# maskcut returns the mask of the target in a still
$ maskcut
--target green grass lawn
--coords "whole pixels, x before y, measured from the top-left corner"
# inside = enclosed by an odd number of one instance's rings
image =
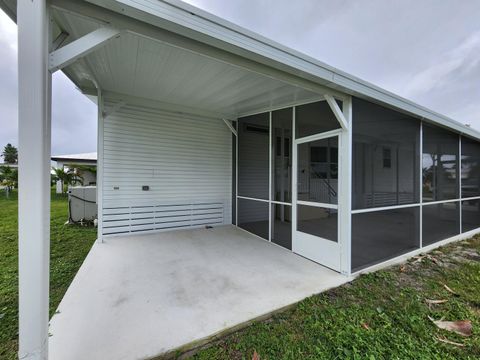
[[[5,198],[4,192],[0,190],[0,335],[0,359],[17,359],[18,313],[18,260],[17,253],[18,249],[17,242],[17,197],[15,191],[9,199]],[[96,238],[96,230],[92,227],[85,227],[70,225],[64,225],[68,217],[68,210],[66,197],[53,194],[51,206],[51,260],[50,283],[50,315],[52,315]]]
[[[457,243],[434,252],[431,259],[425,258],[421,261],[412,260],[407,264],[363,276],[344,286],[304,300],[292,309],[274,316],[266,321],[258,322],[221,340],[192,356],[196,359],[208,360],[221,359],[251,359],[255,350],[260,359],[480,359],[480,237]],[[428,317],[438,320],[471,320],[473,325],[473,336],[463,337],[454,333],[437,329]],[[426,300],[447,300],[444,304],[428,305]],[[445,344],[437,339],[452,341],[460,345]],[[444,283],[457,294],[455,295],[446,290]]]
[[[480,237],[466,241],[450,245],[432,253],[432,258],[425,258],[421,261],[412,260],[406,264],[360,277],[351,283],[319,295],[308,298],[287,311],[276,315],[265,321],[258,322],[238,332],[223,338],[193,355],[194,359],[251,359],[255,350],[261,359],[479,359],[480,353]],[[0,359],[15,359],[17,347],[17,203],[15,194],[7,200],[0,191]],[[50,313],[53,313],[96,237],[96,230],[92,228],[64,225],[67,218],[67,203],[65,197],[52,195]],[[465,337],[439,329],[429,320],[429,316],[436,320],[471,320],[473,325],[473,336]],[[444,303],[435,305],[427,304],[425,299],[448,300]],[[459,345],[447,344],[437,339],[452,341]],[[455,295],[448,291],[443,284],[454,290]]]

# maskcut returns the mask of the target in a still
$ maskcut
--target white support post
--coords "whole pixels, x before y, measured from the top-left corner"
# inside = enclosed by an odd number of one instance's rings
[[[98,222],[97,229],[97,240],[103,243],[103,170],[104,148],[104,102],[102,92],[98,84],[94,84],[97,86],[97,107],[98,111],[97,138],[97,177],[96,181],[97,195],[97,218]]]
[[[325,93],[324,97],[331,109],[341,126],[343,130],[347,130],[348,132],[348,122],[344,114],[337,103],[335,99],[330,95]]]
[[[50,53],[49,58],[49,71],[54,72],[63,68],[74,62],[78,59],[85,56],[90,53],[103,46],[110,40],[116,37],[120,36],[121,31],[110,27],[102,27]]]
[[[63,192],[63,187],[64,185],[62,180],[58,179],[56,183],[56,193],[58,194],[62,194]],[[64,169],[64,164],[61,162],[57,161],[57,169]]]
[[[48,14],[46,0],[17,1],[18,47],[18,104],[19,126],[19,196],[18,200],[19,246],[19,359],[46,360],[48,356],[49,288],[50,213],[50,191],[51,95],[51,75],[48,70],[49,33]]]
[[[347,123],[347,128],[342,131],[339,137],[339,181],[338,202],[341,254],[341,272],[347,275],[351,275],[351,253],[352,249],[351,242],[351,229],[352,185],[352,99],[350,97],[343,101],[343,115]]]

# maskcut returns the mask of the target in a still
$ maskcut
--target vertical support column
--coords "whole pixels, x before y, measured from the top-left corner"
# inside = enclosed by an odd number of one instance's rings
[[[50,167],[51,133],[51,75],[48,69],[48,61],[49,27],[46,0],[17,1],[18,47],[18,78],[19,150],[19,190],[18,209],[19,237],[19,359],[44,360],[48,358],[49,287],[50,218]]]
[[[63,181],[61,180],[57,180],[56,185],[56,193],[59,194],[63,193]],[[64,164],[60,162],[57,161],[57,168],[63,170],[64,168]]]
[[[463,210],[462,205],[462,152],[462,137],[460,133],[459,136],[459,147],[457,167],[457,173],[459,188],[458,193],[458,197],[460,200],[458,204],[459,208],[459,225],[460,233],[461,235],[463,229],[462,224],[462,215],[463,217],[462,210]]]
[[[352,136],[352,97],[347,97],[343,102],[343,113],[348,125],[347,129],[343,130],[339,137],[339,163],[339,179],[338,200],[339,222],[339,230],[340,228],[339,238],[341,246],[341,272],[349,276],[351,272],[351,254],[352,250],[351,241],[351,220],[352,186]]]
[[[424,122],[420,121],[420,132],[419,145],[420,143],[419,150],[419,158],[420,156],[419,163],[419,200],[420,204],[419,217],[419,234],[420,248],[424,247],[423,246],[423,123]]]
[[[296,107],[294,106],[292,110],[292,141],[291,139],[292,147],[292,154],[291,152],[292,160],[292,187],[291,191],[292,195],[292,206],[291,210],[292,220],[292,232],[291,236],[292,240],[292,251],[297,253],[296,244],[297,214],[297,204],[298,188],[297,184],[298,180],[297,161],[297,145],[295,141],[296,137]]]
[[[269,216],[269,220],[268,225],[269,223],[268,241],[272,242],[272,229],[273,225],[272,212],[272,202],[271,204],[272,198],[272,158],[273,154],[272,147],[272,113],[270,110],[269,115],[269,197],[268,195],[269,200],[268,205],[269,207],[268,212]]]
[[[97,195],[97,217],[98,221],[97,230],[97,240],[103,243],[103,191],[104,147],[104,105],[103,96],[101,90],[96,83],[97,89],[97,107],[98,111],[97,138],[97,177],[96,181]]]

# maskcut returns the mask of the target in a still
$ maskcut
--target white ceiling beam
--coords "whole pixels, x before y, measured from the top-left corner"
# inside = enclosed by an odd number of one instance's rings
[[[49,69],[52,73],[65,67],[76,61],[78,59],[85,56],[90,53],[103,46],[112,39],[120,36],[121,31],[111,27],[106,26],[98,29],[54,51],[49,54]]]
[[[325,94],[324,97],[341,126],[343,130],[348,130],[348,123],[342,111],[338,105],[334,97],[328,94]]]
[[[230,121],[226,119],[222,119],[225,123],[227,126],[236,137],[237,137],[237,132],[235,128],[233,126],[231,122],[232,121]]]

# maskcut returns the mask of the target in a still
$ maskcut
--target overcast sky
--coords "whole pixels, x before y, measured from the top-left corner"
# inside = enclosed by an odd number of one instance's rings
[[[421,104],[480,130],[480,0],[474,0],[334,0],[228,0],[187,0],[192,4],[314,57],[329,64]],[[54,75],[53,90],[52,153],[58,154],[96,151],[96,106],[77,91],[72,83],[60,72]],[[17,119],[16,26],[0,10],[0,148],[9,141],[17,145]]]

